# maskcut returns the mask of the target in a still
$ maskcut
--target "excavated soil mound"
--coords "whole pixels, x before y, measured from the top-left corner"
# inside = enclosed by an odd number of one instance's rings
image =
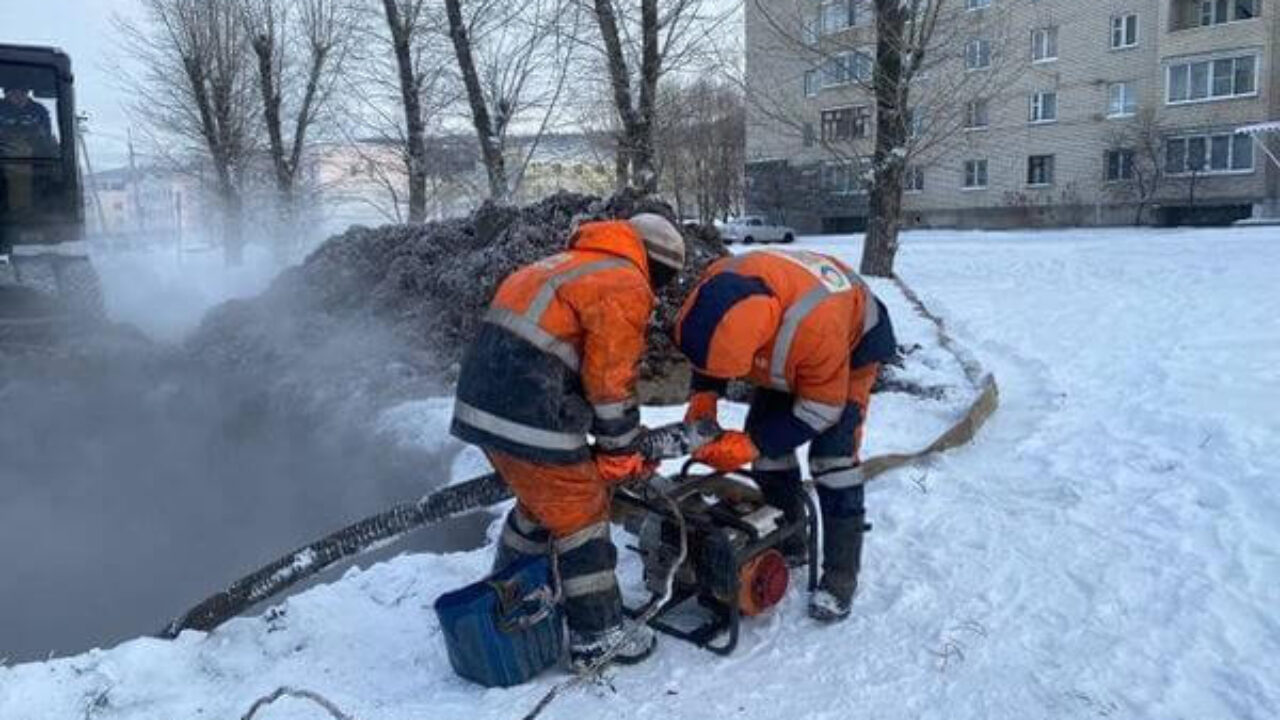
[[[456,376],[458,362],[500,280],[517,268],[562,249],[574,223],[594,219],[625,218],[637,212],[657,212],[673,218],[669,205],[627,193],[606,200],[564,192],[523,208],[486,205],[471,216],[416,225],[390,225],[378,228],[355,227],[327,241],[300,265],[285,272],[258,298],[230,302],[210,312],[187,344],[186,351],[207,364],[268,377],[276,392],[293,400],[366,399],[377,403],[403,396],[446,391]],[[650,356],[645,359],[645,378],[660,381],[647,399],[663,399],[684,381],[660,382],[680,374],[678,361],[665,334],[685,293],[708,263],[726,252],[716,230],[685,229],[690,258],[683,276],[663,294],[652,332]]]

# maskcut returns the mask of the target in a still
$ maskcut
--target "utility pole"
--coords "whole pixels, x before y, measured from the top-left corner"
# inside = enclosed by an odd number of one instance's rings
[[[135,232],[145,230],[145,216],[142,209],[140,186],[140,177],[137,169],[134,145],[132,139],[132,128],[130,127],[127,132],[129,167],[130,199],[131,201]]]
[[[76,139],[80,147],[80,155],[83,159],[85,172],[89,185],[91,194],[98,218],[101,232],[105,237],[107,231],[107,226],[104,212],[85,139],[85,128],[88,118],[86,114],[78,114],[76,118],[75,131]]]

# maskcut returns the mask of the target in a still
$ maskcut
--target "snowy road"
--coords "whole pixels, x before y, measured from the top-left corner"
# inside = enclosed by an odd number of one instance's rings
[[[972,446],[878,482],[869,497],[874,530],[854,619],[836,628],[819,628],[805,618],[797,592],[776,615],[750,624],[737,653],[726,660],[668,640],[649,664],[614,674],[611,686],[566,694],[547,711],[545,718],[1010,718],[1272,719],[1280,714],[1280,494],[1269,484],[1280,477],[1280,240],[1273,229],[1187,232],[919,233],[909,235],[898,266],[905,278],[1000,380],[1003,405]],[[284,683],[318,690],[361,719],[521,717],[558,677],[508,691],[481,691],[451,677],[429,606],[438,594],[477,577],[488,558],[479,553],[401,558],[290,600],[273,620],[237,620],[210,637],[189,633],[173,644],[146,640],[53,663],[0,669],[0,718],[235,718],[257,697]],[[873,406],[873,452],[914,438],[908,407]],[[272,719],[323,717],[319,708],[288,701],[262,715]],[[857,241],[823,238],[799,244],[856,258]]]

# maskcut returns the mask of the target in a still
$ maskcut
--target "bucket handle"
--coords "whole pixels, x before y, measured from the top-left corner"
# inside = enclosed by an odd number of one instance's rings
[[[498,626],[503,632],[510,633],[522,632],[542,622],[554,612],[559,599],[549,586],[542,585],[521,597],[517,597],[520,587],[515,581],[504,582],[490,581],[490,585],[495,591],[498,597]]]

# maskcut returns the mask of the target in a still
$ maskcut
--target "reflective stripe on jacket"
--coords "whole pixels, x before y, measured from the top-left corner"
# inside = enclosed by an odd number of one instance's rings
[[[464,360],[459,380],[452,432],[463,440],[532,461],[567,464],[589,458],[587,434],[591,432],[601,450],[625,451],[639,435],[639,413],[634,384],[655,299],[649,286],[647,259],[641,238],[624,222],[585,223],[570,241],[570,249],[516,271],[502,283]]]
[[[850,367],[887,360],[896,350],[886,310],[859,276],[838,260],[814,252],[769,250],[754,252],[719,261],[710,267],[681,310],[676,327],[676,341],[700,373],[719,379],[739,378],[796,396],[792,415],[804,425],[792,433],[799,441],[781,443],[793,447],[837,423],[850,400]]]

